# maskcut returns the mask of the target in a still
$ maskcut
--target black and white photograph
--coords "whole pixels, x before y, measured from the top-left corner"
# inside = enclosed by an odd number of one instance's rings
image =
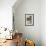
[[[34,14],[25,14],[25,26],[34,26]]]

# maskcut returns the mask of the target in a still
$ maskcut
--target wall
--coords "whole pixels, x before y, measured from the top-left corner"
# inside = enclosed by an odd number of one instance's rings
[[[46,0],[42,0],[41,3],[41,37],[42,39],[41,38],[42,42],[42,46],[46,46]]]
[[[17,9],[14,9],[15,22],[15,29],[19,31],[17,32],[22,32],[23,34],[23,36],[26,40],[26,38],[29,39],[34,40],[36,45],[37,46],[41,46],[41,1],[39,0],[23,0],[23,2],[21,2],[21,3],[17,8],[15,7]],[[34,16],[34,26],[25,26],[25,14],[32,14],[33,12]],[[15,6],[15,5],[14,4],[14,6]]]
[[[0,27],[6,27],[10,29],[12,29],[12,8],[13,4],[17,1],[15,0],[0,0]]]

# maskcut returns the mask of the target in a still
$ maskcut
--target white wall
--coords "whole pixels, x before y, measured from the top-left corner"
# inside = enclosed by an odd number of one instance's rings
[[[41,34],[42,42],[42,46],[46,46],[46,0],[42,0],[41,3]]]
[[[0,0],[0,27],[6,27],[10,29],[12,28],[12,8],[13,4],[17,1],[15,0]]]
[[[41,46],[41,1],[39,0],[23,0],[23,2],[16,8],[14,13],[15,17],[15,28],[19,31],[17,32],[22,32],[25,39],[26,38],[31,39],[35,41],[36,46]],[[25,13],[30,14],[34,13],[34,26],[25,26],[25,14],[27,14]]]

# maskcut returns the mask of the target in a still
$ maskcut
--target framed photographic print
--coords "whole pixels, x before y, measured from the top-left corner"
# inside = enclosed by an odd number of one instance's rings
[[[25,14],[25,26],[34,26],[34,14]]]

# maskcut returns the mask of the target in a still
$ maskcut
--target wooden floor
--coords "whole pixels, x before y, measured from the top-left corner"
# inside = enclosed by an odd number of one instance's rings
[[[16,46],[15,43],[15,39],[11,40],[6,40],[6,42],[2,43],[0,46]]]

